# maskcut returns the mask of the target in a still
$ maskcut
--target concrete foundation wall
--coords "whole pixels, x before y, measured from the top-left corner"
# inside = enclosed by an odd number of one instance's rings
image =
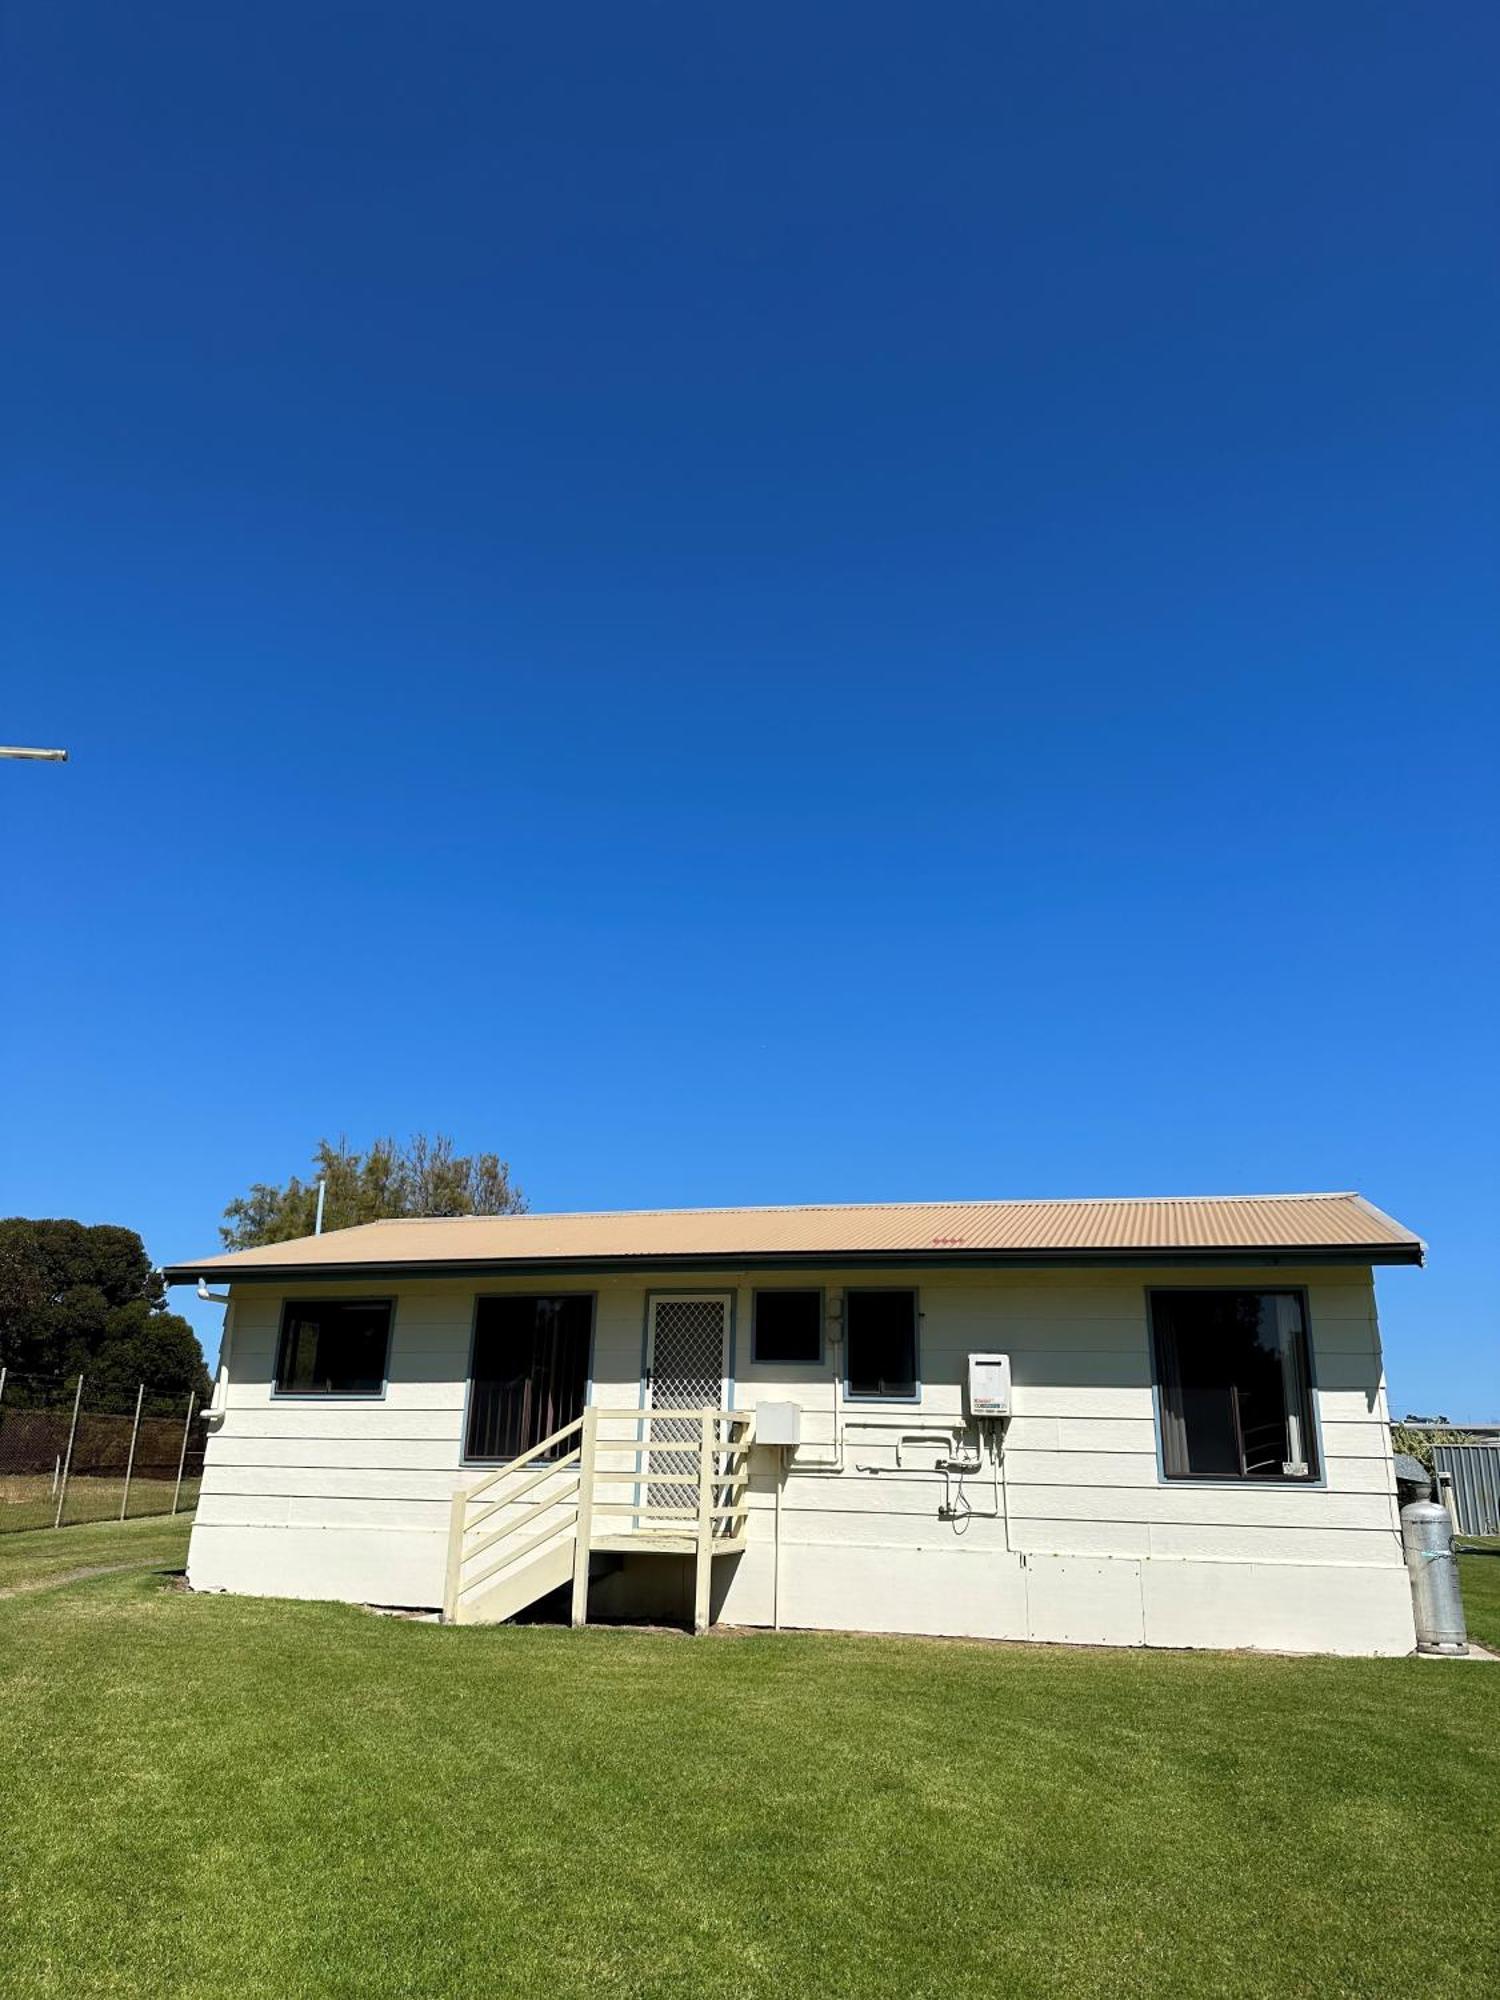
[[[821,1548],[785,1552],[778,1596],[782,1627],[1081,1644],[1401,1655],[1413,1650],[1412,1611],[1405,1571],[1388,1566],[1338,1569],[1317,1565],[968,1554],[943,1547],[916,1551]],[[622,1570],[594,1587],[590,1603],[595,1615],[666,1622],[691,1618],[692,1566],[687,1558],[628,1558]],[[767,1627],[773,1620],[772,1556],[762,1545],[716,1563],[714,1616],[728,1623]]]

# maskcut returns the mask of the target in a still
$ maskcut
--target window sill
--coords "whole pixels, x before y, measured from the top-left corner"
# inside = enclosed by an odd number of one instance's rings
[[[526,1456],[523,1451],[509,1456],[498,1458],[478,1458],[463,1456],[459,1461],[461,1469],[483,1470],[490,1471],[507,1469]],[[565,1457],[572,1454],[555,1454],[550,1456],[527,1459],[527,1466],[542,1469],[560,1465]],[[695,1445],[690,1444],[687,1449],[696,1449]],[[673,1448],[665,1445],[661,1449]]]
[[[331,1391],[272,1389],[271,1400],[322,1403],[376,1403],[386,1400],[386,1387],[378,1390],[345,1392]]]
[[[1293,1490],[1327,1491],[1327,1482],[1323,1477],[1282,1475],[1263,1477],[1240,1475],[1175,1475],[1160,1473],[1159,1484],[1168,1487],[1282,1491]]]

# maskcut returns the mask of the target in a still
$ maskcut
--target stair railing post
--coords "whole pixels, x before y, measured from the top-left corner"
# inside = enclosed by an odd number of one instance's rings
[[[138,1392],[128,1453],[119,1519],[122,1523],[127,1517],[128,1498],[133,1470],[144,1392],[144,1383],[138,1385]]]
[[[704,1409],[700,1414],[699,1477],[697,1537],[695,1560],[694,1633],[700,1635],[707,1631],[710,1620],[711,1601],[713,1508],[716,1413]]]
[[[570,1617],[574,1629],[586,1625],[597,1446],[598,1408],[591,1405],[584,1410],[581,1438],[573,1578]]]
[[[62,1468],[57,1505],[53,1526],[58,1529],[61,1525],[65,1505],[68,1481],[76,1436],[84,1377],[80,1371],[76,1390],[66,1455]]]
[[[464,1538],[469,1494],[460,1486],[453,1494],[450,1511],[450,1522],[443,1606],[443,1623],[454,1624],[459,1623]]]

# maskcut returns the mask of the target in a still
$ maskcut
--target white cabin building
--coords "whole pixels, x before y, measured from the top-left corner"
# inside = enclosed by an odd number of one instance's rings
[[[1414,1648],[1413,1614],[1401,1547],[1372,1266],[1423,1261],[1421,1240],[1355,1194],[1146,1200],[926,1203],[388,1221],[173,1266],[168,1280],[231,1287],[188,1573],[193,1588],[441,1609],[451,1621],[504,1619],[555,1591],[573,1615],[1069,1642],[1401,1654]]]

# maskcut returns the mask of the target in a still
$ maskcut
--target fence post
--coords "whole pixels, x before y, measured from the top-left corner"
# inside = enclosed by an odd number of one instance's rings
[[[123,1522],[127,1516],[128,1499],[135,1455],[144,1393],[144,1383],[139,1386],[129,1450],[119,1519]]]
[[[63,1464],[57,1506],[54,1519],[54,1528],[60,1528],[65,1506],[67,1487],[76,1435],[84,1376],[80,1371],[76,1391],[66,1455]]]
[[[173,1517],[177,1512],[187,1449],[193,1416],[196,1391],[191,1391],[189,1396],[172,1506],[170,1512]]]

